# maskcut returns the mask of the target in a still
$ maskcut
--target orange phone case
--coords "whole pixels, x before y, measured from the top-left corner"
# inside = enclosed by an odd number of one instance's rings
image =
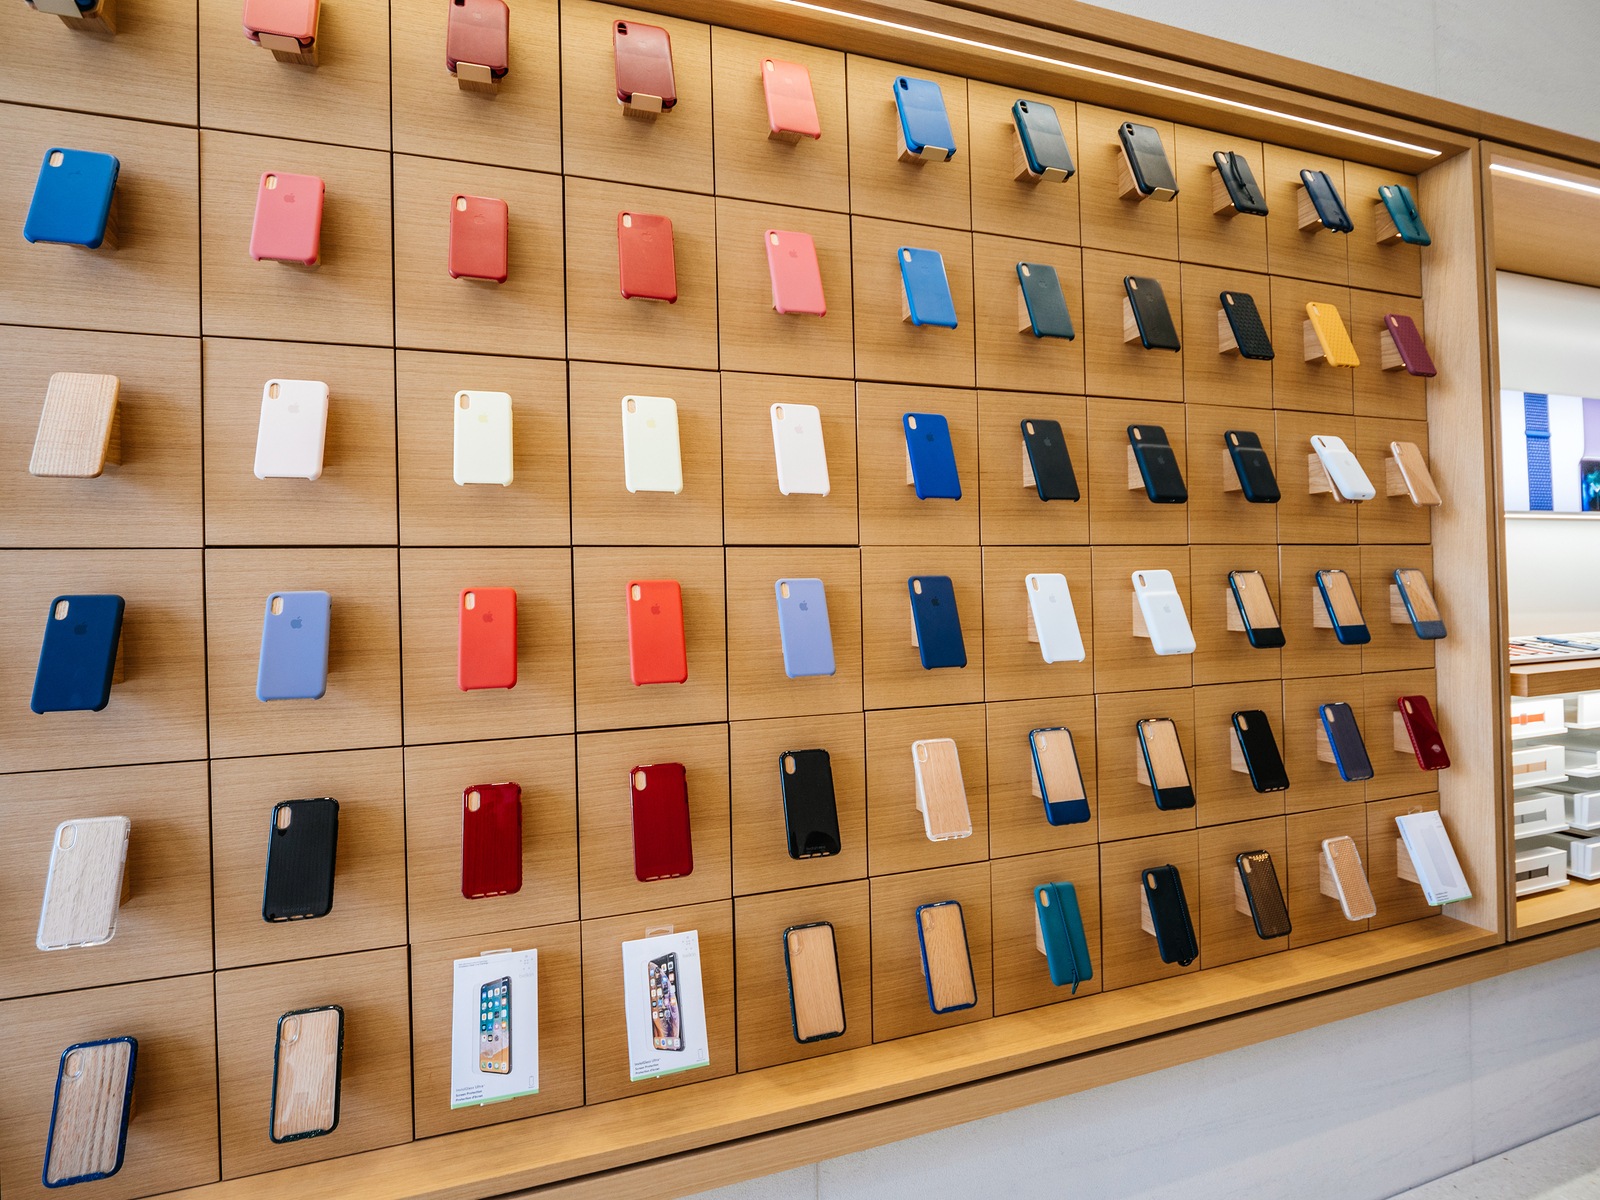
[[[630,581],[627,591],[630,676],[636,686],[669,683],[684,683],[688,676],[681,589],[678,582],[670,580]]]
[[[515,590],[507,587],[464,588],[459,597],[458,686],[461,691],[513,688],[517,681],[517,599]]]

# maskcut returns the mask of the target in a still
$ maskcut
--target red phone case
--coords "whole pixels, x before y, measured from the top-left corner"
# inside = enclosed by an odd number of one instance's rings
[[[764,89],[770,130],[773,134],[797,134],[815,139],[821,136],[820,123],[808,69],[804,65],[770,58],[763,60],[762,68]]]
[[[459,63],[464,62],[489,68],[493,77],[500,78],[506,74],[508,66],[509,10],[504,0],[449,0],[446,55],[447,69],[454,73]]]
[[[1437,374],[1435,364],[1413,319],[1408,314],[1385,314],[1385,324],[1399,352],[1406,371],[1413,376],[1433,377]]]
[[[469,278],[504,283],[508,273],[508,207],[505,200],[456,194],[451,201],[448,270],[452,278]]]
[[[814,241],[810,235],[802,232],[782,230],[766,230],[765,241],[774,309],[782,314],[807,314],[821,316],[826,315],[826,304]]]
[[[627,591],[630,674],[635,686],[685,682],[688,674],[680,583],[671,580],[657,581],[630,581]]]
[[[637,766],[630,772],[629,783],[632,802],[633,838],[636,877],[640,882],[691,875],[694,868],[685,769],[679,762]]]
[[[461,889],[464,897],[469,899],[514,894],[522,887],[522,816],[519,783],[505,783],[472,785],[464,789],[462,807],[462,860]]]
[[[320,237],[324,192],[324,182],[317,176],[272,172],[264,172],[260,178],[250,241],[250,255],[255,260],[275,260],[312,265],[320,259]]]
[[[623,297],[649,299],[675,303],[677,294],[673,232],[671,220],[665,216],[626,212],[618,213],[617,226],[620,289]]]
[[[1403,719],[1420,767],[1424,770],[1438,770],[1450,767],[1450,759],[1427,697],[1420,695],[1406,695],[1398,698],[1397,705]]]
[[[635,93],[661,98],[663,112],[674,108],[676,98],[670,39],[666,29],[636,22],[618,20],[613,23],[613,41],[617,97],[621,103],[632,103]]]
[[[319,0],[244,0],[242,21],[245,33],[253,41],[258,41],[261,32],[295,39],[306,49],[314,42],[318,19]]]
[[[517,602],[515,589],[503,587],[464,588],[459,596],[458,657],[458,688],[463,691],[513,688],[517,681]]]

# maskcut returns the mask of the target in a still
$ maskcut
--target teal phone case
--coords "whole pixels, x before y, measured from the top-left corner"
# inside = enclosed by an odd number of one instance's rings
[[[1074,885],[1068,881],[1038,885],[1034,894],[1037,918],[1045,948],[1051,983],[1056,986],[1070,985],[1074,995],[1080,984],[1093,978],[1093,971]]]

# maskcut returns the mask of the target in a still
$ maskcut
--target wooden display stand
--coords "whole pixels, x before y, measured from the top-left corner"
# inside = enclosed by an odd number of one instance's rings
[[[500,79],[494,75],[490,67],[479,64],[458,61],[454,72],[458,86],[462,92],[487,95],[492,97],[498,94]]]
[[[1378,245],[1392,245],[1402,242],[1402,236],[1395,224],[1386,204],[1380,199],[1374,203],[1373,208],[1375,232],[1375,239]]]
[[[74,0],[29,0],[30,6],[37,11],[58,16],[67,27],[74,30],[109,37],[116,35],[116,0],[100,0],[88,10],[80,9]]]
[[[119,380],[113,375],[61,373],[51,376],[28,470],[31,475],[48,477],[95,478],[102,474],[105,466],[122,464],[121,414],[118,405]]]

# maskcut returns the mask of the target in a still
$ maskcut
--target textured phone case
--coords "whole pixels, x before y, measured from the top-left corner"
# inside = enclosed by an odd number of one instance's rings
[[[324,917],[333,907],[338,834],[338,801],[329,797],[279,802],[271,811],[262,910],[263,920],[271,922]]]
[[[1428,699],[1422,695],[1403,695],[1398,698],[1397,704],[1414,750],[1420,769],[1427,771],[1434,771],[1449,768],[1451,761]]]
[[[781,645],[785,674],[790,678],[832,676],[835,672],[835,658],[824,584],[819,578],[787,578],[774,581]]]
[[[624,485],[630,493],[649,492],[682,493],[683,475],[677,406],[673,398],[636,395],[626,395],[621,400],[623,439]]]
[[[841,851],[841,840],[830,754],[824,749],[785,751],[779,758],[779,774],[788,853],[790,858],[797,859],[835,855]]]
[[[1439,506],[1443,501],[1421,448],[1416,443],[1396,441],[1390,443],[1390,451],[1395,460],[1413,503],[1418,506]]]
[[[629,299],[646,299],[675,303],[678,296],[673,227],[668,216],[623,211],[617,214],[619,285],[622,297]]]
[[[1144,195],[1170,200],[1177,196],[1178,186],[1158,130],[1149,125],[1127,122],[1119,127],[1119,137],[1139,191]]]
[[[512,689],[517,684],[517,595],[514,589],[506,587],[464,588],[458,599],[458,690]]]
[[[1269,457],[1263,448],[1257,433],[1245,430],[1229,430],[1224,433],[1225,444],[1246,501],[1252,503],[1278,503],[1282,498]]]
[[[967,659],[959,614],[952,581],[946,576],[922,576],[909,578],[908,583],[913,622],[921,664],[926,669],[966,667]]]
[[[1181,345],[1162,286],[1159,281],[1151,277],[1137,277],[1129,276],[1124,278],[1125,292],[1133,310],[1142,345],[1146,350],[1155,349],[1181,351]]]
[[[49,867],[36,935],[36,948],[45,951],[102,945],[111,940],[117,931],[131,823],[126,816],[72,819],[58,824],[53,837]]]
[[[1251,913],[1258,938],[1268,940],[1287,936],[1293,931],[1287,907],[1270,853],[1264,849],[1241,853],[1236,858],[1236,865]]]
[[[1188,494],[1177,459],[1164,428],[1156,425],[1129,425],[1126,430],[1149,500],[1154,503],[1187,503]]]
[[[252,259],[272,260],[311,265],[320,260],[320,240],[325,188],[321,178],[309,175],[267,172],[260,177],[249,251]]]
[[[1413,376],[1431,378],[1437,375],[1436,366],[1412,317],[1405,314],[1389,313],[1384,316],[1385,325],[1403,362],[1406,372]]]
[[[456,194],[451,199],[447,269],[452,278],[464,278],[503,283],[508,278],[508,205],[504,199]]]
[[[304,47],[310,47],[317,30],[320,0],[244,0],[242,20],[246,34],[253,40],[258,40],[260,34],[265,33],[296,40]]]
[[[802,64],[768,58],[762,61],[762,78],[770,134],[803,136],[819,139],[822,131],[808,68]]]
[[[1339,436],[1317,435],[1310,439],[1312,447],[1329,479],[1340,496],[1347,501],[1364,501],[1376,497],[1376,490],[1356,457]]]
[[[1179,871],[1175,865],[1168,865],[1143,870],[1141,878],[1161,961],[1185,967],[1197,959],[1199,951]]]
[[[508,392],[460,391],[455,394],[453,413],[453,480],[458,485],[479,484],[509,486],[514,479],[512,399]]]
[[[827,308],[814,240],[808,233],[786,230],[767,230],[764,235],[774,309],[781,314],[826,315]]]
[[[1262,710],[1242,710],[1232,714],[1233,730],[1246,765],[1253,789],[1260,794],[1287,790],[1291,784],[1267,713]]]
[[[902,425],[915,493],[920,500],[941,498],[959,500],[962,494],[959,472],[947,419],[941,414],[912,412],[903,414]]]
[[[1324,302],[1308,302],[1306,306],[1307,316],[1328,366],[1355,368],[1360,367],[1360,360],[1339,312],[1334,305]]]
[[[496,79],[507,75],[509,52],[509,10],[505,0],[449,0],[446,55],[447,69],[454,73],[461,62],[486,67]]]
[[[1273,347],[1252,294],[1240,292],[1221,292],[1218,297],[1241,357],[1252,360],[1269,361],[1275,357]]]
[[[1021,421],[1020,425],[1028,468],[1032,475],[1036,491],[1041,501],[1062,500],[1077,502],[1081,494],[1064,433],[1058,420],[1030,417]]]
[[[1359,782],[1372,779],[1374,773],[1359,726],[1349,705],[1343,702],[1321,705],[1319,711],[1324,733],[1334,754],[1336,767],[1344,782]]]
[[[69,372],[56,372],[50,375],[29,462],[28,472],[35,477],[90,478],[100,477],[108,460],[120,457],[120,435],[113,444],[113,433],[119,429],[117,421],[120,380],[116,375]]]
[[[291,1011],[280,1017],[277,1028],[269,1137],[275,1144],[332,1133],[339,1122],[344,1026],[344,1010],[338,1005]]]
[[[686,682],[688,676],[681,586],[675,580],[635,580],[628,583],[627,600],[630,675],[635,686]]]
[[[1282,648],[1286,640],[1269,591],[1261,574],[1256,571],[1234,571],[1229,573],[1229,582],[1232,599],[1243,623],[1251,646],[1256,649]]]
[[[778,488],[782,495],[828,495],[831,488],[820,410],[816,406],[803,404],[774,404],[768,409],[773,435]]]
[[[320,699],[326,693],[331,615],[331,596],[324,591],[274,592],[267,598],[259,656],[256,692],[258,700]],[[275,602],[282,602],[279,611],[274,613]]]
[[[956,328],[958,321],[942,255],[936,250],[902,246],[895,251],[900,270],[907,316],[913,325]]]
[[[1061,127],[1059,116],[1053,106],[1043,101],[1019,99],[1012,104],[1012,115],[1028,169],[1034,175],[1052,181],[1064,182],[1075,173],[1075,166]]]
[[[56,597],[50,602],[30,703],[32,712],[101,711],[109,704],[125,609],[123,597],[115,595],[65,595]]]
[[[1024,585],[1028,597],[1030,615],[1043,659],[1046,663],[1083,661],[1086,654],[1069,586],[1063,573],[1033,573],[1025,576]]]
[[[636,879],[641,882],[686,876],[693,873],[693,860],[690,817],[685,767],[678,763],[660,763],[634,767],[629,775],[632,804],[633,847]]]
[[[613,22],[613,41],[615,80],[618,99],[624,103],[641,103],[641,107],[655,108],[653,102],[645,106],[641,98],[647,96],[659,99],[662,112],[672,109],[676,102],[675,84],[670,36],[664,28],[638,22],[617,20]]]
[[[115,1175],[123,1165],[133,1094],[138,1044],[136,1038],[125,1036],[72,1044],[62,1050],[53,1097],[42,1180],[46,1187],[54,1188],[90,1182]]]
[[[282,478],[317,480],[323,473],[330,391],[325,382],[306,380],[270,379],[264,384],[253,472],[257,479]]]
[[[55,243],[99,248],[104,241],[120,167],[119,159],[109,154],[51,146],[45,153],[23,228],[23,236],[29,243]]]
[[[1075,331],[1057,270],[1053,265],[1018,261],[1016,268],[1019,284],[1033,334],[1037,338],[1074,339]]]
[[[956,154],[956,144],[941,88],[935,81],[901,76],[895,79],[892,86],[902,138],[907,149],[919,155],[926,151],[942,152],[946,162]]]
[[[1322,841],[1322,850],[1327,867],[1334,880],[1339,904],[1346,919],[1352,921],[1366,920],[1376,915],[1376,905],[1362,862],[1359,849],[1353,839],[1346,835]]]
[[[953,900],[917,906],[916,917],[923,972],[930,1009],[937,1015],[975,1007],[978,998],[961,904]]]
[[[1074,995],[1082,982],[1092,979],[1093,969],[1074,885],[1069,882],[1055,882],[1037,886],[1034,890],[1035,914],[1039,939],[1046,953],[1049,976],[1053,986],[1070,986]]]
[[[1421,246],[1431,245],[1431,237],[1421,217],[1410,189],[1404,185],[1384,185],[1379,187],[1379,196],[1404,242]]]
[[[1147,570],[1133,573],[1131,577],[1135,596],[1155,653],[1162,656],[1192,654],[1196,647],[1195,639],[1173,577],[1168,570]]]
[[[1218,151],[1213,153],[1213,161],[1223,181],[1231,202],[1238,213],[1263,217],[1268,215],[1268,207],[1264,196],[1256,180],[1249,160],[1239,153],[1232,151]]]
[[[474,899],[518,893],[522,885],[522,849],[523,845],[521,787],[513,782],[470,785],[463,790],[461,892],[466,899]]]
[[[1300,173],[1302,183],[1311,198],[1319,219],[1327,230],[1348,234],[1353,230],[1353,225],[1335,186],[1326,171],[1302,169]]]
[[[834,928],[830,922],[819,922],[785,929],[783,936],[793,1035],[797,1043],[806,1044],[840,1036],[847,1031]]]
[[[1136,733],[1156,807],[1163,812],[1194,808],[1195,795],[1175,723],[1168,718],[1150,718],[1137,721]]]
[[[1036,788],[1042,800],[1048,824],[1055,826],[1083,823],[1090,819],[1090,809],[1081,769],[1070,730],[1064,727],[1030,729],[1029,742]]]

